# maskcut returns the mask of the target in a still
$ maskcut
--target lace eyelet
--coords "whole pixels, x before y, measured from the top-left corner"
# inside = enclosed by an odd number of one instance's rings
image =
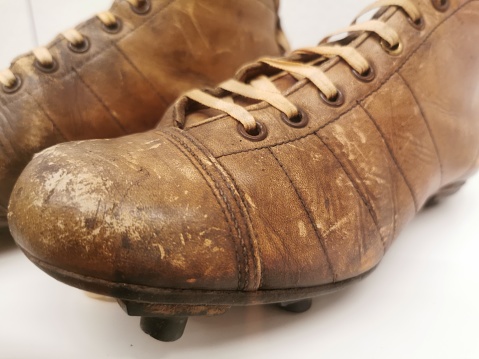
[[[368,70],[365,72],[361,74],[355,70],[353,68],[352,71],[353,75],[359,80],[362,82],[370,82],[374,80],[376,76],[376,74],[373,67],[370,66]]]
[[[444,12],[448,10],[450,6],[450,4],[449,0],[432,0],[432,4],[436,10],[440,12]]]
[[[252,131],[247,131],[241,123],[238,123],[238,124],[237,128],[240,135],[245,138],[251,141],[258,142],[263,140],[267,137],[268,133],[267,128],[265,125],[258,121],[256,121],[256,128]]]
[[[336,96],[334,98],[328,99],[321,91],[320,95],[321,99],[328,105],[332,107],[339,107],[343,105],[345,101],[345,99],[343,94],[340,90],[336,90],[338,91]]]
[[[409,17],[408,16],[408,20],[411,26],[417,30],[420,31],[424,30],[425,26],[425,21],[423,17],[420,17],[418,20],[414,21]]]
[[[309,118],[308,117],[304,112],[300,110],[297,115],[291,118],[290,118],[283,113],[281,115],[281,119],[289,126],[295,128],[303,128],[307,126],[309,122]]]
[[[148,0],[143,0],[139,6],[137,7],[133,5],[131,5],[131,7],[132,11],[139,15],[144,15],[148,13],[151,9],[151,2]]]
[[[120,19],[116,18],[116,20],[113,24],[109,25],[108,26],[102,23],[102,27],[104,31],[110,34],[115,34],[119,33],[122,29],[122,23]]]
[[[12,94],[16,92],[21,88],[23,83],[21,77],[17,75],[15,75],[15,82],[10,86],[2,85],[2,88],[4,92],[8,94]]]
[[[39,70],[45,73],[53,73],[57,71],[59,67],[58,62],[54,59],[56,58],[52,58],[52,63],[47,65],[45,65],[41,63],[37,60],[34,61],[34,66]]]
[[[90,48],[90,42],[88,38],[86,37],[85,36],[82,42],[78,44],[74,44],[70,42],[68,43],[68,47],[72,52],[79,53],[83,53],[87,52]]]
[[[380,43],[384,51],[386,51],[389,55],[396,56],[400,55],[402,53],[403,49],[403,47],[402,42],[398,42],[397,44],[392,46],[385,41],[386,40],[381,40],[381,42]]]

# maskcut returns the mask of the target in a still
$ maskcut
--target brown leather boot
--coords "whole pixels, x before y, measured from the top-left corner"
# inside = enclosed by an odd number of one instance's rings
[[[32,54],[16,59],[9,70],[0,72],[0,227],[6,225],[6,209],[11,191],[17,178],[34,153],[61,142],[75,140],[115,137],[148,130],[156,125],[166,109],[182,92],[198,86],[211,86],[233,75],[240,65],[264,55],[281,55],[287,44],[281,31],[277,13],[279,0],[194,0],[117,0],[111,9],[59,36],[45,48],[34,50]]]
[[[236,79],[223,82],[217,91],[191,91],[167,113],[160,129],[109,141],[91,141],[59,145],[43,152],[28,166],[15,187],[10,206],[11,230],[18,244],[35,264],[56,278],[71,285],[119,298],[128,314],[143,316],[142,329],[160,340],[178,339],[189,315],[212,315],[224,312],[229,306],[278,303],[293,311],[306,311],[312,298],[363,278],[376,267],[393,240],[429,199],[454,192],[479,166],[479,0],[389,0],[376,2],[371,8],[381,7],[373,19],[339,31],[348,35],[345,39],[298,51],[285,59],[263,59],[239,72]]]

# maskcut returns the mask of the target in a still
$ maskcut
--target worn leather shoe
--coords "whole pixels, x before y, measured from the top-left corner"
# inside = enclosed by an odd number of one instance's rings
[[[64,141],[114,137],[146,130],[155,127],[165,110],[182,92],[198,86],[212,86],[233,75],[240,65],[266,55],[279,56],[287,45],[280,27],[277,13],[279,0],[117,0],[109,12],[104,12],[71,30],[65,32],[44,48],[35,49],[33,53],[15,60],[10,69],[0,72],[0,227],[6,226],[6,210],[10,193],[17,178],[34,153]]]
[[[113,140],[80,142],[56,146],[37,155],[17,182],[10,206],[11,230],[18,244],[35,264],[56,278],[72,285],[118,298],[129,315],[143,316],[142,328],[160,340],[173,340],[181,336],[188,315],[215,315],[237,305],[280,303],[288,310],[303,311],[310,306],[310,298],[347,285],[371,273],[408,221],[430,200],[456,191],[479,167],[479,0],[386,0],[377,2],[364,12],[379,8],[372,19],[339,31],[318,46],[300,50],[283,59],[262,59],[211,91],[191,90],[172,107],[156,130]]]

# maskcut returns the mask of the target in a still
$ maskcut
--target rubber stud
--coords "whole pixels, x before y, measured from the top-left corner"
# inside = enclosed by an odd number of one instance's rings
[[[164,317],[142,317],[141,320],[140,325],[143,331],[155,339],[165,342],[172,342],[177,340],[181,338],[184,332],[188,319],[188,317],[172,317],[168,318]]]
[[[312,299],[306,299],[304,300],[293,302],[287,302],[281,303],[280,302],[279,307],[286,311],[296,313],[302,313],[307,311],[311,308],[312,304]]]

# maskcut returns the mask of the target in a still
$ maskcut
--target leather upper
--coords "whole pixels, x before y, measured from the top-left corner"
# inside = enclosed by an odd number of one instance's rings
[[[244,0],[231,2],[227,0],[151,0],[151,10],[145,14],[136,14],[127,1],[117,0],[111,10],[119,21],[120,29],[117,33],[108,32],[97,17],[78,25],[77,30],[88,39],[89,50],[83,53],[72,52],[65,37],[59,36],[47,46],[58,67],[53,73],[46,73],[35,66],[35,57],[31,54],[16,59],[10,68],[22,81],[21,89],[13,93],[5,93],[0,84],[0,222],[4,222],[10,193],[17,178],[34,153],[61,142],[97,138],[109,138],[151,129],[158,123],[167,107],[183,92],[194,87],[211,86],[231,76],[240,65],[264,55],[279,56],[283,50],[277,40],[280,31],[277,13],[278,2],[274,0]]]
[[[374,35],[363,35],[354,40],[357,50],[368,59],[376,75],[370,83],[359,81],[346,63],[335,58],[322,64],[323,70],[344,95],[345,104],[334,108],[322,101],[316,88],[304,80],[298,81],[285,74],[275,81],[309,121],[305,128],[293,128],[282,120],[279,111],[262,102],[247,108],[269,130],[263,141],[250,141],[239,134],[237,121],[225,115],[210,117],[188,110],[183,130],[173,125],[178,122],[180,103],[168,111],[158,130],[114,140],[61,145],[38,155],[22,175],[14,191],[10,208],[11,230],[18,244],[36,258],[72,272],[117,282],[116,270],[124,274],[121,280],[131,283],[174,288],[259,290],[310,287],[355,277],[375,267],[403,227],[441,187],[468,178],[479,168],[479,0],[452,0],[447,12],[436,11],[429,0],[418,0],[417,4],[425,20],[425,28],[419,31],[411,25],[402,11],[392,6],[380,16],[401,36],[403,52],[393,56],[383,49]],[[177,257],[185,258],[186,271],[195,275],[185,280],[184,272],[171,269]],[[90,208],[81,208],[78,191],[92,200]],[[125,235],[135,240],[134,251],[121,243]],[[111,227],[109,217],[122,224]],[[95,217],[94,225],[89,228],[87,219]],[[109,256],[125,259],[110,262]]]

